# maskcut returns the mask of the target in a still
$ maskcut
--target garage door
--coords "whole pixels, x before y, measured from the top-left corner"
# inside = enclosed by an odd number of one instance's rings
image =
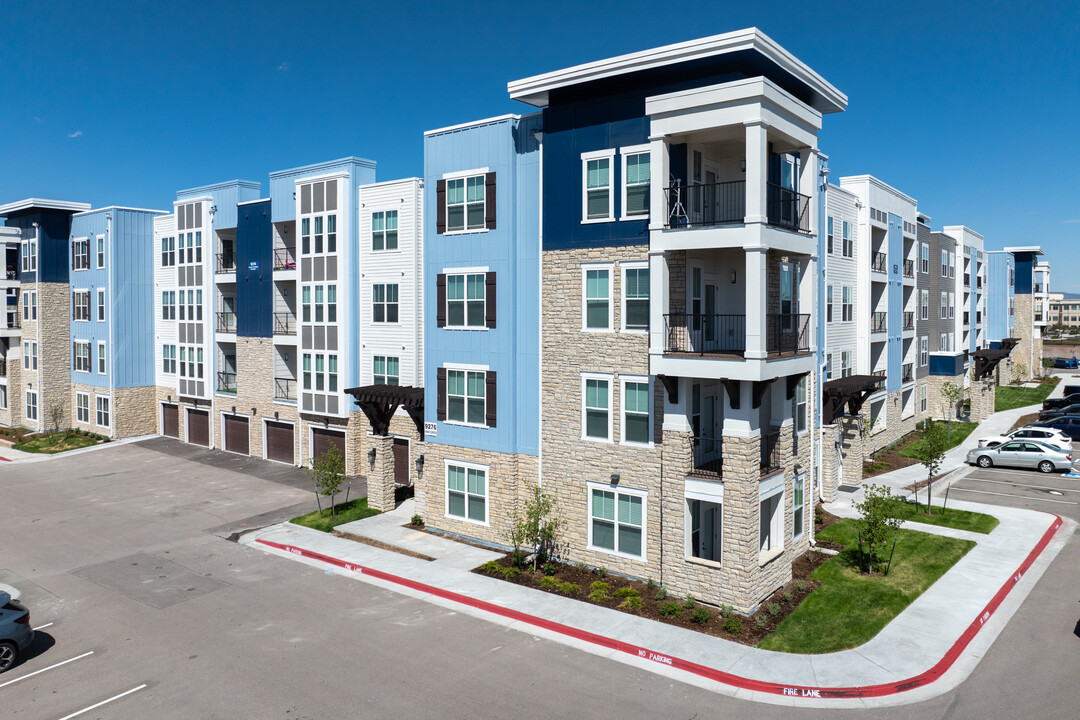
[[[410,483],[409,460],[409,440],[404,438],[394,438],[393,444],[394,468],[394,472],[395,484],[399,486],[408,486]]]
[[[162,404],[162,434],[174,438],[179,438],[179,422],[178,424],[179,409],[177,405],[173,404]]]
[[[294,463],[294,428],[290,424],[266,421],[266,453],[267,459],[292,464]]]
[[[190,443],[205,446],[209,446],[209,415],[207,411],[193,410],[188,410],[187,415],[187,441]]]
[[[320,457],[328,450],[331,441],[337,446],[338,451],[344,460],[345,456],[345,436],[344,432],[336,431],[323,428],[312,428],[312,447],[311,458]]]
[[[224,415],[224,424],[225,448],[228,451],[246,455],[249,454],[249,443],[248,418],[240,416],[228,415]]]

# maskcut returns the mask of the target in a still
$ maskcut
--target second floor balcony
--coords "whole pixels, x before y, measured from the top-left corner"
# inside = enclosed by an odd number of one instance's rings
[[[970,325],[970,311],[965,311],[962,315],[962,325]]]
[[[914,379],[914,363],[907,363],[902,365],[902,382],[905,383],[912,382]]]
[[[705,355],[725,355],[742,356],[746,349],[746,315],[670,313],[664,315],[665,322],[666,352]],[[765,348],[770,355],[799,354],[809,352],[809,314],[767,314]]]
[[[907,259],[904,261],[903,276],[907,278],[915,278],[915,261],[911,259]]]
[[[290,271],[296,269],[296,256],[294,247],[283,246],[274,248],[273,255],[274,255],[273,268],[276,271]]]
[[[707,227],[744,224],[746,217],[746,180],[684,185],[677,183],[667,188],[668,208],[668,218],[666,226],[670,229],[694,227]],[[805,234],[810,234],[810,197],[776,184],[768,183],[766,187],[766,203],[767,225]]]
[[[295,314],[288,312],[275,312],[274,317],[273,334],[278,335],[295,335],[297,326]]]
[[[237,392],[237,376],[235,372],[219,371],[217,374],[216,392],[234,394]]]
[[[0,329],[19,329],[21,326],[19,315],[17,311],[9,311],[2,317],[0,317]]]
[[[878,252],[872,253],[871,264],[871,270],[874,272],[883,273],[887,273],[887,257],[886,253]]]
[[[871,318],[871,333],[887,333],[887,312],[873,312]]]
[[[905,311],[903,317],[903,331],[913,331],[915,328],[915,315],[914,311]]]
[[[295,401],[297,398],[297,382],[295,378],[287,377],[274,377],[275,389],[274,399],[278,400],[284,400]]]
[[[231,311],[220,311],[216,313],[216,332],[221,333],[233,334],[236,333],[236,314]]]
[[[236,273],[236,257],[233,251],[229,250],[222,252],[216,254],[216,273],[221,274]]]

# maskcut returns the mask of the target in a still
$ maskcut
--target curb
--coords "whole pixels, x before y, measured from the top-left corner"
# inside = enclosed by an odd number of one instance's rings
[[[255,542],[284,552],[319,561],[353,572],[428,594],[595,645],[674,668],[735,688],[793,699],[853,699],[885,697],[928,685],[942,677],[952,666],[1049,544],[1063,523],[1061,516],[1053,515],[1054,521],[1010,578],[999,589],[983,609],[936,664],[920,674],[903,680],[873,685],[844,687],[821,687],[786,684],[743,677],[584,630],[501,606],[496,604],[291,545],[260,539]]]

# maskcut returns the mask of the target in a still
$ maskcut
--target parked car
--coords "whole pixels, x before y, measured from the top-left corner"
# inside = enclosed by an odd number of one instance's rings
[[[1043,402],[1043,410],[1052,410],[1061,408],[1073,404],[1080,404],[1080,393],[1076,393],[1076,394],[1064,396],[1065,397],[1048,399]]]
[[[1051,420],[1042,422],[1038,422],[1028,426],[1029,427],[1048,428],[1057,430],[1067,435],[1074,440],[1080,440],[1080,416],[1064,416]]]
[[[28,609],[18,601],[19,593],[11,586],[0,584],[0,673],[4,672],[16,664],[20,655],[33,640],[34,632],[31,626]]]
[[[969,451],[966,462],[985,468],[996,466],[1027,468],[1033,468],[1045,473],[1057,471],[1068,471],[1072,469],[1072,459],[1070,453],[1040,442],[1027,440],[1029,441],[1012,441],[994,448],[977,448]]]
[[[1039,413],[1039,421],[1045,421],[1068,415],[1080,415],[1080,403],[1075,403],[1051,410],[1044,410]]]
[[[1074,369],[1080,367],[1077,358],[1071,357],[1058,357],[1054,359],[1054,368],[1065,369]]]
[[[1063,396],[1068,396],[1076,394],[1080,394],[1080,385],[1064,385],[1063,388]]]
[[[1039,427],[1023,427],[998,436],[992,436],[979,439],[978,444],[979,448],[986,447],[992,448],[1013,440],[1023,440],[1028,439],[1038,441],[1058,448],[1067,452],[1072,449],[1072,438],[1064,432],[1053,428]]]

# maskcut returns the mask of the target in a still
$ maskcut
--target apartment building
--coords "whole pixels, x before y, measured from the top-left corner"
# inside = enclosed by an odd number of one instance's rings
[[[1033,320],[1036,326],[1040,328],[1040,332],[1051,323],[1050,318],[1050,263],[1044,260],[1036,263],[1035,268],[1035,279],[1033,287]]]
[[[31,198],[0,206],[0,214],[5,226],[0,236],[6,260],[6,270],[3,284],[5,305],[0,337],[0,424],[44,430],[50,409],[56,408],[59,427],[69,427],[72,417],[70,318],[72,309],[69,293],[70,259],[70,233],[73,215],[90,209],[89,204]]]
[[[1038,259],[1045,254],[1039,246],[1015,246],[1003,248],[1005,252],[1010,253],[1013,257],[1014,336],[1016,340],[1016,346],[1012,354],[1016,374],[1023,379],[1038,377],[1043,374],[1042,362],[1042,329],[1047,323],[1045,314],[1035,312],[1046,305],[1038,305],[1046,302],[1049,284],[1049,264]]]
[[[154,347],[147,339],[152,337],[155,323],[153,309],[154,221],[165,212],[113,206],[73,214],[70,232],[70,342],[71,426],[116,438],[156,433]]]
[[[1058,325],[1073,328],[1080,326],[1080,302],[1075,298],[1066,298],[1063,293],[1048,293],[1047,303],[1048,311],[1047,321],[1051,325]]]
[[[969,361],[969,351],[964,342],[965,332],[969,332],[970,315],[964,303],[962,289],[964,280],[958,270],[958,257],[963,258],[964,250],[963,242],[944,232],[930,232],[929,248],[930,261],[926,287],[929,311],[928,335],[930,380],[928,406],[931,416],[942,418],[957,418],[961,410],[959,396],[951,406],[941,391],[947,383],[963,388]]]

